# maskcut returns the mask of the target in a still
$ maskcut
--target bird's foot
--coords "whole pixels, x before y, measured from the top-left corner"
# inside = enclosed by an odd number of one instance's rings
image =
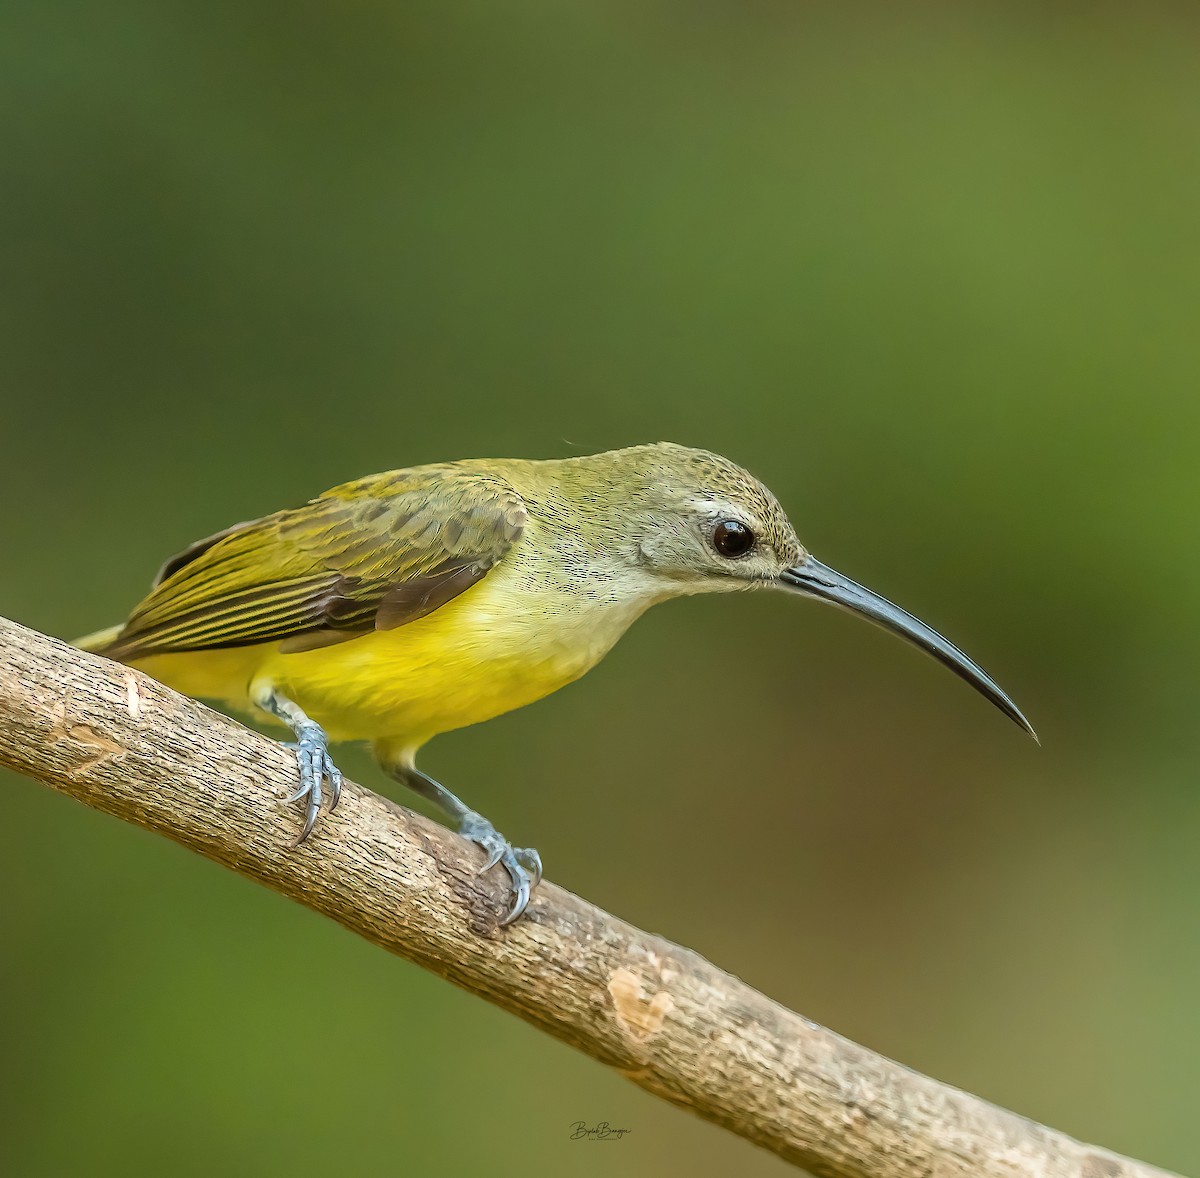
[[[330,812],[336,807],[340,799],[343,777],[330,755],[328,737],[320,726],[305,719],[296,725],[296,741],[284,745],[296,752],[299,774],[299,789],[285,800],[285,804],[291,804],[305,800],[305,818],[303,828],[294,845],[304,842],[315,826],[324,798],[323,782],[327,779],[331,790]]]
[[[513,902],[511,907],[500,923],[503,927],[514,922],[525,911],[532,891],[542,879],[542,865],[540,855],[533,848],[513,848],[482,815],[469,810],[460,821],[459,833],[481,846],[489,857],[479,870],[481,874],[500,863],[510,877]]]

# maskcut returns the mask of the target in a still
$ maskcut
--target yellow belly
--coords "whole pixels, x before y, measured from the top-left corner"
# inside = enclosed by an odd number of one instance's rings
[[[335,740],[383,740],[413,750],[438,733],[480,722],[542,698],[584,674],[603,656],[645,606],[580,614],[554,595],[529,594],[507,588],[497,577],[497,585],[481,584],[424,618],[391,631],[372,632],[349,641],[304,652],[282,654],[277,643],[238,648],[150,656],[135,664],[152,676],[189,695],[219,700],[262,717],[250,702],[255,685],[266,683],[297,704]]]

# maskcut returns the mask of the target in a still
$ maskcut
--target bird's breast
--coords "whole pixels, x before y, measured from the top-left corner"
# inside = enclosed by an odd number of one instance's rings
[[[485,720],[542,698],[583,675],[600,660],[650,602],[634,596],[615,597],[587,584],[564,586],[548,578],[535,578],[497,569],[477,586],[422,619],[389,631],[378,631],[345,643],[295,654],[276,654],[262,670],[280,690],[292,698],[335,737],[343,739],[403,738],[415,746],[439,733]]]

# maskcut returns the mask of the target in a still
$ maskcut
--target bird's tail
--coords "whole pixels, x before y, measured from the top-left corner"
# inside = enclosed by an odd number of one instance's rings
[[[74,640],[72,644],[82,650],[100,654],[105,654],[113,646],[123,627],[121,624],[104,629]]]

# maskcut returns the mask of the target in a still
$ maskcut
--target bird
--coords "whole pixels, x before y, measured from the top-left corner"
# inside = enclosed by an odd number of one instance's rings
[[[497,923],[507,926],[523,914],[543,873],[538,851],[514,846],[484,817],[415,766],[417,753],[431,738],[535,702],[586,674],[650,606],[685,595],[775,589],[843,607],[910,641],[970,684],[1036,740],[1033,728],[1007,694],[967,655],[914,616],[822,563],[808,552],[776,497],[749,472],[717,453],[664,442],[569,458],[461,460],[394,470],[343,483],[301,505],[223,529],[165,561],[147,594],[123,623],[78,640],[75,645],[142,670],[171,687],[292,730],[298,786],[287,802],[303,807],[297,845],[309,837],[326,805],[336,807],[344,781],[329,746],[338,741],[368,741],[383,771],[434,804],[486,854],[480,873],[501,866],[507,875],[507,908]]]

